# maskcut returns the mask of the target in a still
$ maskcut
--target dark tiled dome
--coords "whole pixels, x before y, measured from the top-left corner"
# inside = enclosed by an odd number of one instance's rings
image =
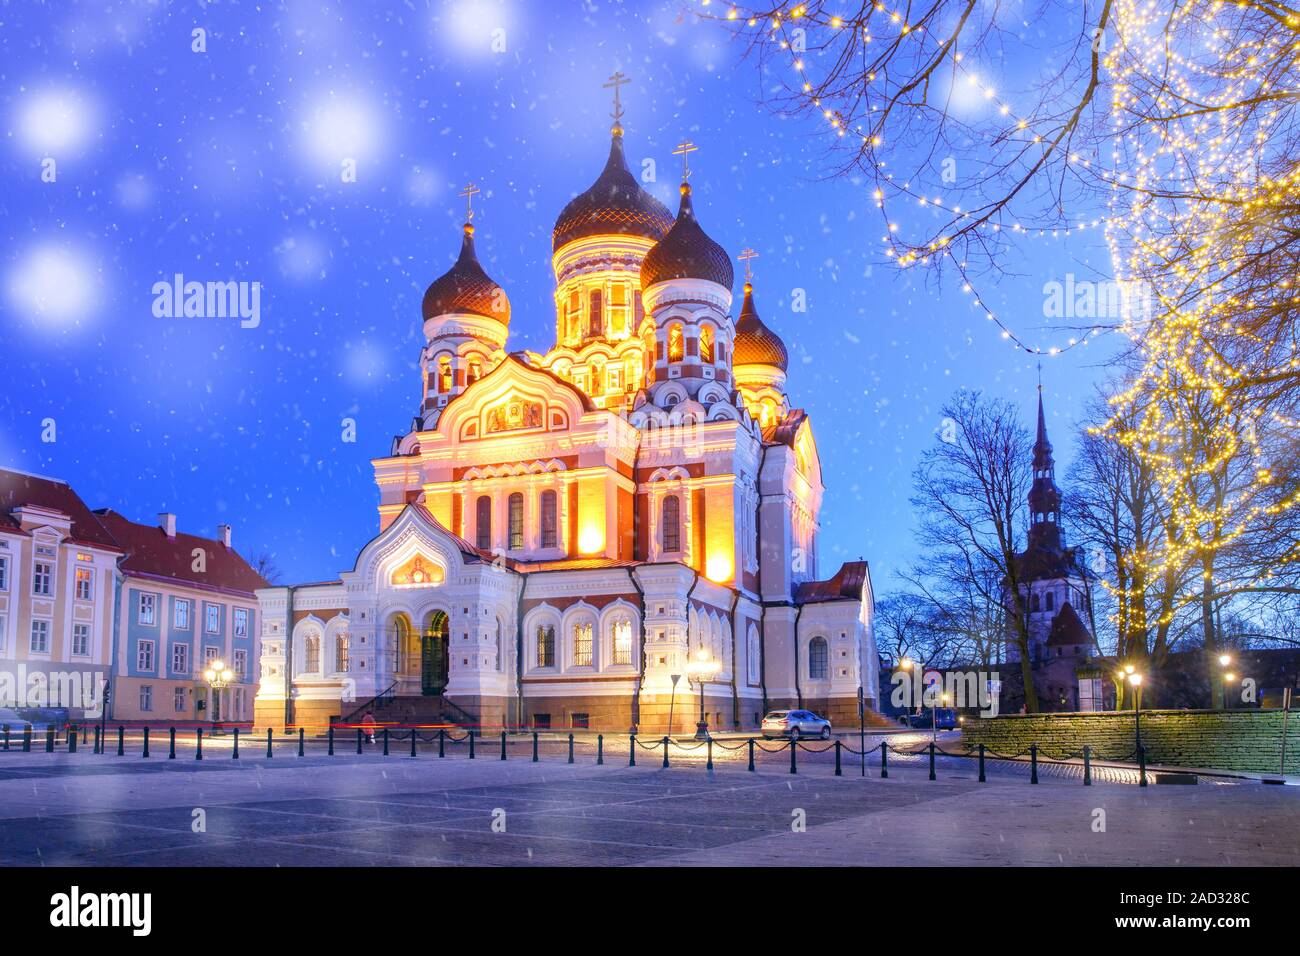
[[[509,302],[500,286],[486,274],[476,256],[473,239],[473,226],[466,222],[460,254],[451,269],[432,283],[425,292],[422,309],[424,319],[454,313],[468,313],[495,319],[508,324],[510,316]]]
[[[694,215],[689,184],[683,183],[681,203],[677,217],[667,235],[652,248],[643,261],[640,274],[642,288],[647,289],[655,283],[666,280],[687,278],[706,279],[731,290],[734,280],[734,271],[728,254],[704,232]]]
[[[641,236],[658,241],[668,232],[673,220],[668,209],[640,186],[628,168],[624,156],[621,129],[615,128],[608,160],[604,169],[594,184],[567,204],[556,221],[553,232],[553,252],[574,240],[596,235],[625,234]]]
[[[746,281],[742,309],[736,325],[732,359],[733,367],[745,365],[768,365],[777,367],[784,371],[788,369],[788,353],[781,339],[762,322],[757,313],[753,303],[752,285]]]

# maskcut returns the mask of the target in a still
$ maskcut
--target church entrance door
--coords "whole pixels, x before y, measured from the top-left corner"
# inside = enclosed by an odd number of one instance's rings
[[[440,696],[445,690],[448,682],[449,662],[448,644],[449,640],[449,619],[445,612],[435,611],[431,615],[421,635],[421,693],[426,696]]]

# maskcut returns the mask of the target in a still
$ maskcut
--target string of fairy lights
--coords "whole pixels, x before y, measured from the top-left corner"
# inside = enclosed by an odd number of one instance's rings
[[[1085,344],[1114,328],[1095,325],[1055,346],[1032,345],[982,300],[967,265],[952,252],[953,239],[962,232],[975,231],[996,237],[1060,239],[1105,226],[1101,217],[1041,226],[995,220],[991,214],[964,208],[940,195],[927,195],[907,180],[900,183],[882,161],[877,161],[879,184],[872,196],[887,223],[884,254],[902,268],[929,264],[933,257],[942,257],[961,276],[961,290],[1014,348],[1038,356],[1053,356]],[[855,137],[862,146],[874,148],[882,145],[881,133],[865,129],[819,98],[805,57],[806,43],[796,43],[791,31],[820,28],[834,33],[847,30],[860,31],[863,44],[908,38],[920,45],[953,46],[956,37],[940,38],[923,23],[910,23],[906,11],[878,2],[871,4],[866,17],[844,17],[826,12],[820,3],[800,3],[760,12],[729,5],[725,14],[726,21],[743,21],[747,27],[761,29],[765,41],[777,50],[787,52],[799,81],[793,91],[810,109],[820,112],[838,138]],[[1053,151],[1052,131],[1038,128],[1048,124],[1015,107],[990,84],[968,68],[963,51],[953,49],[954,72],[1007,123],[1000,136]],[[889,217],[885,188],[923,208],[941,209],[951,215],[948,226],[931,239],[914,246],[899,239],[900,225]],[[1066,162],[1106,177],[1106,171],[1095,170],[1089,157],[1070,153]],[[893,33],[873,35],[869,18],[876,14],[888,23]],[[712,0],[700,0],[705,9],[713,6]],[[868,71],[867,86],[878,78]]]
[[[818,111],[836,138],[855,138],[877,171],[874,199],[887,224],[886,251],[901,269],[942,260],[955,266],[972,301],[1015,347],[1036,355],[1060,354],[1112,329],[1091,329],[1059,346],[1031,346],[983,302],[953,247],[955,237],[975,231],[1013,240],[1069,236],[1089,229],[1103,232],[1116,282],[1141,292],[1146,308],[1122,310],[1118,329],[1133,341],[1141,364],[1113,401],[1114,417],[1096,430],[1130,450],[1153,471],[1165,513],[1163,540],[1128,558],[1139,563],[1146,579],[1195,568],[1212,591],[1216,556],[1259,526],[1300,505],[1300,491],[1279,483],[1266,437],[1280,429],[1300,429],[1295,416],[1249,397],[1248,385],[1259,374],[1300,376],[1300,352],[1286,311],[1300,305],[1295,276],[1279,275],[1253,290],[1242,275],[1288,212],[1300,209],[1300,168],[1285,152],[1300,92],[1300,13],[1265,0],[1193,0],[1175,7],[1164,0],[1108,0],[1110,47],[1100,46],[1111,119],[1110,156],[1057,155],[1067,168],[1108,190],[1105,216],[1044,227],[1003,221],[986,209],[970,209],[918,185],[919,177],[897,178],[875,154],[883,132],[842,112],[861,108],[879,78],[868,71],[863,85],[838,94],[854,105],[821,101],[806,42],[796,44],[794,31],[859,31],[861,43],[916,44],[916,55],[950,51],[954,77],[988,103],[997,124],[993,141],[1046,151],[1070,149],[1060,137],[1062,119],[1019,109],[968,66],[955,40],[927,22],[932,5],[910,22],[908,10],[877,0],[852,18],[828,12],[823,2],[782,4],[761,14],[730,4],[721,18],[744,23],[767,49],[787,53],[796,78],[789,90],[808,110]],[[933,238],[909,245],[887,209],[901,200],[949,216]],[[1258,577],[1267,581],[1300,558],[1298,544],[1258,568]],[[1121,630],[1133,622],[1124,615],[1145,615],[1145,603],[1126,593],[1119,602]],[[1272,323],[1255,320],[1271,310],[1282,313]]]

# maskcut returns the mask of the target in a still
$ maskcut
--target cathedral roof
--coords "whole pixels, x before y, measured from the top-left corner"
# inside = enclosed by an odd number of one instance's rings
[[[423,297],[422,312],[425,319],[447,314],[464,313],[479,315],[508,324],[510,316],[510,304],[502,288],[487,275],[477,258],[473,238],[474,227],[467,222],[464,227],[462,246],[458,258],[451,268],[428,287]]]
[[[658,241],[666,235],[673,223],[671,212],[652,195],[643,189],[629,170],[624,156],[622,130],[616,125],[612,138],[609,156],[603,171],[592,186],[569,202],[560,213],[553,230],[553,252],[574,240],[596,235],[625,234],[640,236]]]
[[[640,274],[642,288],[647,289],[655,283],[668,280],[689,278],[709,280],[730,290],[734,282],[734,273],[730,258],[724,249],[706,234],[695,217],[689,183],[683,183],[681,187],[681,201],[677,217],[665,236],[649,251],[642,264]]]
[[[845,562],[833,577],[824,581],[810,581],[799,583],[795,596],[795,604],[818,603],[846,599],[861,600],[862,590],[868,578],[868,566],[866,561]]]
[[[1092,638],[1086,626],[1082,621],[1070,603],[1065,602],[1053,620],[1048,638],[1046,642],[1047,646],[1069,646],[1092,643]]]
[[[752,283],[746,282],[744,288],[744,297],[741,312],[737,323],[732,355],[733,366],[764,364],[777,367],[784,371],[788,369],[788,352],[782,340],[762,322],[755,309],[753,301]]]
[[[763,441],[768,444],[780,443],[793,447],[797,435],[800,427],[808,417],[804,409],[791,409],[783,419],[765,427],[762,431]]]

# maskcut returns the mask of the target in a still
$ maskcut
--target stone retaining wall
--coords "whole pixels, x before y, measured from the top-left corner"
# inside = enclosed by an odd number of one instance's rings
[[[1283,710],[1193,711],[1144,710],[1141,714],[1141,737],[1148,764],[1275,773],[1281,770]],[[1135,749],[1135,723],[1133,711],[1122,712],[1025,715],[1006,715],[993,718],[966,717],[963,724],[963,742],[973,748],[982,742],[988,750],[1006,754],[1021,753],[1036,743],[1043,757],[1076,755],[1088,744],[1095,759],[1132,760]],[[1287,726],[1286,773],[1300,773],[1300,712],[1292,711]]]

